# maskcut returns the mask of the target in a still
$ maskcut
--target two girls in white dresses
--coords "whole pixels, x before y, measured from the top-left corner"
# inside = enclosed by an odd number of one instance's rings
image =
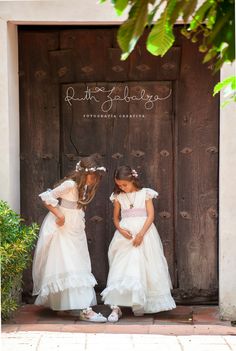
[[[34,287],[33,294],[38,296],[34,303],[47,306],[54,310],[65,311],[78,315],[80,319],[95,322],[106,322],[106,318],[92,310],[91,306],[96,305],[96,296],[94,291],[95,279],[91,272],[91,267],[86,238],[83,208],[93,199],[102,174],[106,169],[97,165],[94,156],[82,159],[77,165],[76,170],[55,188],[40,195],[49,211],[42,224],[33,262],[33,275]],[[104,303],[110,305],[112,311],[108,318],[109,322],[117,322],[122,313],[119,306],[130,306],[136,316],[145,313],[153,313],[172,309],[176,307],[175,303],[170,293],[171,285],[168,268],[160,238],[153,222],[154,218],[154,210],[152,201],[158,194],[153,190],[140,187],[138,179],[138,174],[128,166],[122,166],[116,170],[114,179],[115,183],[115,192],[110,196],[114,204],[114,223],[117,229],[110,245],[108,255],[110,267],[106,289],[101,293]]]

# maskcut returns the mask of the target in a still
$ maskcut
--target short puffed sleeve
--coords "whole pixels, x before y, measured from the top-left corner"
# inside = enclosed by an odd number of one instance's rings
[[[46,191],[40,194],[39,195],[39,196],[41,199],[43,201],[48,205],[55,207],[57,206],[59,201],[57,199],[61,197],[63,195],[67,193],[75,186],[75,182],[74,181],[69,179],[65,181],[58,186],[53,189],[49,189]]]
[[[118,195],[113,192],[110,197],[110,199],[112,202],[117,201],[118,201]]]
[[[145,188],[146,193],[145,200],[148,200],[156,198],[159,196],[158,192],[157,192],[154,190],[149,188]]]

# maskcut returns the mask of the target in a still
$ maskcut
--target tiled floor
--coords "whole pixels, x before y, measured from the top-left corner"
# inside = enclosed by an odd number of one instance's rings
[[[219,318],[218,306],[179,306],[174,310],[155,314],[145,315],[142,317],[134,317],[130,309],[123,309],[123,317],[115,324],[110,323],[98,324],[79,321],[77,317],[65,316],[58,316],[57,313],[45,308],[32,305],[23,305],[17,312],[13,319],[2,325],[2,330],[7,333],[14,332],[41,331],[62,332],[97,333],[142,334],[177,335],[236,335],[236,327],[232,327],[230,322],[226,321],[221,321]],[[97,312],[101,312],[107,317],[109,313],[109,307],[101,305],[94,308]]]
[[[2,338],[2,350],[5,351],[121,351],[155,351],[236,351],[236,336],[204,336],[200,335],[190,336],[177,336],[134,334],[104,334],[52,332],[15,332],[10,333],[3,333]]]

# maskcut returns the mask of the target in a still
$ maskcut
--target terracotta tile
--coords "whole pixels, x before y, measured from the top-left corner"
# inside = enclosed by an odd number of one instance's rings
[[[105,331],[105,324],[95,324],[97,323],[92,324],[86,323],[88,324],[76,324],[78,323],[71,325],[63,325],[61,331],[64,332],[69,332],[88,333],[104,333]]]
[[[236,328],[227,326],[217,325],[194,325],[194,333],[195,335],[199,334],[204,335],[236,335]]]
[[[21,326],[20,324],[18,331],[61,331],[62,327],[62,325],[58,324],[22,324]]]
[[[157,313],[153,315],[155,318],[159,316],[170,316],[183,315],[187,315],[192,313],[193,311],[193,306],[178,306],[174,309],[169,311],[165,311]]]
[[[207,307],[199,306],[195,306],[193,310],[193,321],[198,323],[199,322],[207,322],[208,324],[217,322],[221,321],[219,319],[219,309],[214,306]]]
[[[180,309],[178,310],[180,311],[171,311],[163,312],[155,315],[154,324],[169,324],[167,323],[174,324],[193,324],[192,311],[190,308],[187,309],[186,308]]]
[[[146,314],[141,317],[135,317],[130,308],[122,308],[123,316],[116,324],[109,323],[103,324],[95,324],[79,321],[77,317],[65,316],[59,316],[56,312],[42,306],[30,305],[23,305],[15,314],[13,318],[2,326],[8,326],[8,330],[45,330],[54,331],[65,329],[66,331],[92,333],[138,333],[161,333],[169,335],[177,335],[174,333],[182,333],[188,334],[190,330],[195,333],[206,334],[215,333],[214,330],[220,331],[226,335],[235,334],[236,328],[231,327],[230,322],[219,320],[219,310],[218,306],[178,306],[174,310],[162,312],[154,314]],[[100,305],[93,308],[107,316],[110,312],[109,306]],[[215,327],[225,327],[225,329],[220,329]],[[196,328],[192,329],[192,323]]]
[[[10,325],[6,324],[2,324],[2,332],[11,333],[9,332],[14,332],[18,331],[19,327],[19,325],[15,324],[8,324]]]
[[[24,304],[26,305],[22,305],[20,308],[21,311],[25,311],[36,312],[43,310],[45,310],[45,307],[32,304]]]
[[[163,325],[167,325],[171,326],[176,325],[192,325],[192,323],[188,323],[183,321],[183,322],[170,321],[166,321],[162,320],[164,321],[156,321],[155,320],[154,325],[160,326]]]
[[[194,329],[194,326],[190,325],[154,325],[149,327],[149,333],[151,334],[170,335],[189,335],[193,334]]]
[[[124,325],[110,324],[106,324],[106,327],[105,332],[110,333],[115,333],[134,334],[138,333],[140,334],[144,334],[149,332],[149,326],[147,325]]]
[[[14,323],[19,324],[26,324],[33,323],[33,324],[37,323],[38,319],[38,317],[30,314],[22,314],[22,313],[18,315],[14,318]]]
[[[122,317],[116,324],[116,325],[133,324],[148,325],[152,325],[154,321],[154,319],[149,317],[139,317],[131,316],[129,317]],[[109,323],[109,322],[107,323],[112,324],[114,323]]]
[[[60,319],[57,318],[53,319],[46,319],[48,320],[43,319],[39,319],[37,322],[37,324],[57,324],[61,325],[68,324],[75,324],[75,320],[67,319]]]
[[[171,318],[159,318],[155,319],[153,324],[186,324],[193,324],[193,320],[191,315],[184,315],[180,316],[176,316]]]

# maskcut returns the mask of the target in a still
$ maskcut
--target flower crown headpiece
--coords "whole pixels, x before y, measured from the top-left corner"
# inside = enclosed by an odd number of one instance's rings
[[[138,176],[138,174],[136,170],[134,169],[132,169],[131,174],[133,177],[137,178]]]
[[[93,167],[87,168],[86,166],[86,168],[81,166],[80,163],[81,165],[81,161],[79,161],[76,165],[76,172],[82,171],[89,172],[103,171],[106,172],[106,168],[104,167]]]

